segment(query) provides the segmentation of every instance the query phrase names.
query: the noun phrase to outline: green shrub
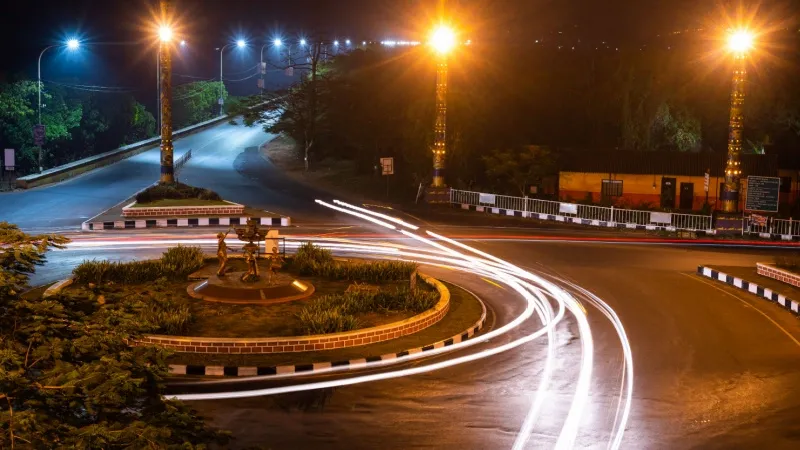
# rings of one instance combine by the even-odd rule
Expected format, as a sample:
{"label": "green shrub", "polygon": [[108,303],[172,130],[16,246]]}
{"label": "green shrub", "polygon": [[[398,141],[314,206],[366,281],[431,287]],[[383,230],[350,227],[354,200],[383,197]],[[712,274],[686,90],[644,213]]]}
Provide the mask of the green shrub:
{"label": "green shrub", "polygon": [[204,265],[204,256],[203,252],[199,247],[178,245],[178,246],[169,248],[161,257],[161,261],[164,271],[174,277],[181,279],[198,270]]}
{"label": "green shrub", "polygon": [[348,263],[334,261],[330,250],[322,249],[308,242],[300,247],[289,265],[290,270],[296,271],[303,276],[317,276],[337,280],[348,280],[370,282],[397,281],[408,280],[418,267],[417,263],[400,261],[385,261]]}
{"label": "green shrub", "polygon": [[312,308],[305,308],[297,315],[302,322],[305,334],[323,334],[350,331],[358,328],[358,321],[353,315],[344,314],[338,309],[325,310]]}
{"label": "green shrub", "polygon": [[136,195],[136,203],[148,203],[166,199],[189,199],[212,200],[223,200],[216,192],[207,189],[190,186],[182,183],[177,183],[173,184],[160,184],[150,187]]}
{"label": "green shrub", "polygon": [[183,279],[191,273],[203,266],[203,253],[199,247],[178,246],[168,249],[160,260],[150,261],[117,262],[89,260],[83,262],[72,271],[77,282],[82,284],[91,283],[101,284],[109,281],[124,284],[139,284],[151,282],[164,277],[171,279]]}

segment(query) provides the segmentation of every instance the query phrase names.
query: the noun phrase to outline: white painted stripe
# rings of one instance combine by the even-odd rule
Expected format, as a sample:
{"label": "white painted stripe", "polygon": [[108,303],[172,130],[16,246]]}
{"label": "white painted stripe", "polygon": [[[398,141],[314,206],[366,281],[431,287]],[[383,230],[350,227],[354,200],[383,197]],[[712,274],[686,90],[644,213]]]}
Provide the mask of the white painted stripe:
{"label": "white painted stripe", "polygon": [[600,224],[601,223],[597,220],[592,220],[591,223],[591,225],[595,226],[599,226]]}
{"label": "white painted stripe", "polygon": [[205,375],[208,376],[224,376],[224,367],[222,366],[206,366],[205,371]]}
{"label": "white painted stripe", "polygon": [[223,217],[219,218],[219,225],[224,226],[229,226],[230,224],[230,218],[228,217]]}
{"label": "white painted stripe", "polygon": [[772,293],[773,291],[765,288],[764,291],[764,297],[770,299],[771,301]]}
{"label": "white painted stripe", "polygon": [[485,210],[486,209],[482,206],[477,206],[476,209],[477,212],[484,212]]}
{"label": "white painted stripe", "polygon": [[331,362],[321,362],[319,363],[313,363],[312,366],[313,366],[313,370],[317,370],[330,368],[332,367]]}
{"label": "white painted stripe", "polygon": [[[672,226],[669,226],[664,228],[668,231],[669,231],[673,232],[677,230],[676,227]],[[694,231],[693,229],[692,231]]]}
{"label": "white painted stripe", "polygon": [[711,269],[707,267],[703,267],[703,275],[707,277],[711,277],[712,275],[712,271]]}
{"label": "white painted stripe", "polygon": [[201,226],[209,226],[209,218],[205,217],[201,217],[203,218],[198,218],[198,225]]}
{"label": "white painted stripe", "polygon": [[499,208],[490,208],[492,213],[497,214],[499,214]]}
{"label": "white painted stripe", "polygon": [[771,234],[769,233],[759,233],[759,236],[762,238],[770,238],[771,236]]}
{"label": "white painted stripe", "polygon": [[656,230],[657,227],[653,225],[646,225],[646,230]]}
{"label": "white painted stripe", "polygon": [[515,210],[507,210],[506,213],[507,216],[514,216]]}
{"label": "white painted stripe", "polygon": [[445,347],[444,342],[437,342],[439,343],[435,343],[433,346],[434,349]]}
{"label": "white painted stripe", "polygon": [[778,301],[778,302],[781,306],[786,307],[786,299],[784,296],[780,295],[779,294]]}
{"label": "white painted stripe", "polygon": [[241,225],[245,225],[247,223],[248,217],[240,217],[239,220]]}
{"label": "white painted stripe", "polygon": [[462,342],[461,337],[461,335],[457,335],[452,338],[454,344]]}
{"label": "white painted stripe", "polygon": [[749,286],[748,291],[754,294],[757,294],[757,290],[759,286],[756,285],[752,283],[750,283]]}
{"label": "white painted stripe", "polygon": [[177,226],[181,227],[185,227],[188,226],[188,218],[179,218],[177,221]]}
{"label": "white painted stripe", "polygon": [[539,213],[538,215],[540,220],[546,220],[548,219],[548,215],[547,214]]}
{"label": "white painted stripe", "polygon": [[563,216],[555,216],[555,220],[561,222],[565,222],[565,217]]}
{"label": "white painted stripe", "polygon": [[257,367],[246,367],[242,366],[244,367],[239,367],[238,370],[237,375],[240,376],[257,376]]}
{"label": "white painted stripe", "polygon": [[791,304],[791,310],[796,313],[800,313],[800,304],[799,304],[796,302],[792,301]]}
{"label": "white painted stripe", "polygon": [[726,279],[727,275],[721,272],[718,272],[717,278],[719,281],[726,282]]}
{"label": "white painted stripe", "polygon": [[167,219],[157,219],[156,222],[156,226],[159,227],[167,227]]}
{"label": "white painted stripe", "polygon": [[738,278],[734,278],[734,286],[740,288],[744,287],[743,286],[742,283],[743,280]]}
{"label": "white painted stripe", "polygon": [[291,224],[291,218],[289,217],[282,217],[281,220],[281,225],[284,226],[290,226]]}
{"label": "white painted stripe", "polygon": [[366,360],[365,358],[362,358],[358,359],[354,359],[349,361],[349,367],[352,367],[350,368],[365,366],[366,364]]}
{"label": "white painted stripe", "polygon": [[636,224],[626,224],[626,228],[631,229],[636,229]]}
{"label": "white painted stripe", "polygon": [[410,354],[420,353],[422,352],[421,348],[417,348],[408,350],[406,351]]}
{"label": "white painted stripe", "polygon": [[181,375],[185,375],[186,373],[187,366],[185,365],[169,365],[169,373],[172,374]]}
{"label": "white painted stripe", "polygon": [[389,353],[391,354],[387,354],[381,355],[381,360],[385,361],[388,360],[393,360],[397,358],[396,353]]}
{"label": "white painted stripe", "polygon": [[117,229],[124,229],[125,227],[125,221],[114,221],[114,228]]}
{"label": "white painted stripe", "polygon": [[461,208],[467,210],[469,209],[470,205],[466,204],[461,204]]}
{"label": "white painted stripe", "polygon": [[294,373],[295,371],[295,366],[291,365],[285,365],[283,366],[277,366],[276,369],[276,374],[285,374]]}
{"label": "white painted stripe", "polygon": [[90,229],[88,220],[87,222],[83,222],[81,225],[81,229],[84,231],[89,231]]}
{"label": "white painted stripe", "polygon": [[781,239],[785,241],[791,241],[792,239],[792,235],[781,235]]}
{"label": "white painted stripe", "polygon": [[135,228],[146,228],[146,220],[136,220],[135,223]]}
{"label": "white painted stripe", "polygon": [[263,217],[262,216],[259,220],[259,224],[262,225],[271,225],[271,218]]}
{"label": "white painted stripe", "polygon": [[615,222],[607,222],[607,227],[614,228],[612,227],[616,227],[617,223]]}

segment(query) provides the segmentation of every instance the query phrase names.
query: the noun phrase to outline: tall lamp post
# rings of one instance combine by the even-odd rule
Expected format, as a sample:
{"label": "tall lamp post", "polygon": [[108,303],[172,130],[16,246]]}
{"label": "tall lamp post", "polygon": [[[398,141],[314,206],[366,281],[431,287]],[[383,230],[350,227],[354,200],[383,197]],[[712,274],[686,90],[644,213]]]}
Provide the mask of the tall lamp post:
{"label": "tall lamp post", "polygon": [[[73,51],[79,48],[80,43],[77,39],[73,38],[62,44],[51,45],[44,48],[41,52],[38,59],[37,73],[38,109],[38,128],[42,129],[42,104],[41,100],[42,90],[41,65],[42,57],[47,50],[52,48],[66,46],[69,50]],[[43,153],[41,145],[39,145],[39,172],[43,171],[42,162],[42,153]]]}
{"label": "tall lamp post", "polygon": [[746,57],[753,44],[753,35],[745,30],[738,30],[730,34],[728,41],[728,48],[733,53],[734,63],[732,88],[730,104],[729,133],[726,168],[725,173],[724,191],[722,195],[722,205],[724,213],[733,213],[738,211],[740,187],[743,117],[743,107],[745,94],[746,66]]}
{"label": "tall lamp post", "polygon": [[[223,92],[224,88],[223,73],[223,53],[225,49],[234,44],[230,43],[220,48],[220,92],[218,101],[219,105],[219,115],[222,116],[223,114]],[[246,42],[242,39],[240,39],[235,42],[235,44],[238,48],[242,48],[246,46]]]}
{"label": "tall lamp post", "polygon": [[436,115],[434,127],[433,162],[433,176],[431,188],[436,189],[445,188],[444,176],[446,156],[446,121],[447,99],[448,55],[452,50],[456,42],[454,31],[446,26],[442,25],[435,29],[431,36],[431,44],[437,57],[436,98]]}
{"label": "tall lamp post", "polygon": [[[161,165],[160,184],[175,184],[173,158],[174,150],[172,138],[171,75],[171,50],[170,45],[173,38],[173,31],[168,25],[162,25],[159,29],[159,51],[160,87],[160,103],[161,121],[160,126],[161,134],[160,155]],[[169,17],[166,2],[162,1],[164,17]]]}

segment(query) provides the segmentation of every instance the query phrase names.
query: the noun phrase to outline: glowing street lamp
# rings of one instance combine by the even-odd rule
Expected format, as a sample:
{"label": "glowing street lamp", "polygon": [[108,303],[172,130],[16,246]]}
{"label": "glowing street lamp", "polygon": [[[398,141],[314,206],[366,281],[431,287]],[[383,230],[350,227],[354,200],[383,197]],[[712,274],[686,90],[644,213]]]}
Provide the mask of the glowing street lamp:
{"label": "glowing street lamp", "polygon": [[734,30],[729,33],[728,40],[728,49],[733,54],[734,62],[733,78],[730,111],[728,148],[725,172],[724,190],[722,194],[722,208],[725,213],[738,212],[741,170],[742,135],[743,125],[743,106],[745,94],[746,66],[746,56],[753,47],[754,43],[754,35],[746,30]]}
{"label": "glowing street lamp", "polygon": [[[56,44],[45,47],[41,52],[38,59],[37,71],[38,79],[37,85],[38,97],[38,126],[42,127],[42,115],[41,111],[42,109],[41,96],[42,85],[41,74],[41,63],[42,57],[47,50],[51,48],[65,46],[68,50],[73,51],[77,50],[80,46],[80,41],[75,38],[71,38],[61,44]],[[39,172],[43,171],[42,162],[42,150],[40,147],[39,152]]]}
{"label": "glowing street lamp", "polygon": [[158,33],[160,41],[165,43],[171,41],[173,37],[173,32],[172,28],[166,25],[163,25],[159,27]]}
{"label": "glowing street lamp", "polygon": [[348,38],[345,42],[346,45],[349,46],[351,45],[351,40],[349,39]]}
{"label": "glowing street lamp", "polygon": [[301,47],[305,47],[307,42],[305,39],[301,39],[299,42],[299,43]]}
{"label": "glowing street lamp", "polygon": [[[223,115],[223,91],[224,87],[223,72],[223,53],[225,49],[234,43],[228,43],[219,49],[220,53],[220,93],[218,103],[220,105],[219,112],[219,116]],[[236,48],[244,48],[247,44],[244,39],[239,39],[235,41]]]}
{"label": "glowing street lamp", "polygon": [[[279,38],[277,38],[273,40],[273,45],[276,47],[281,47],[282,45],[282,40]],[[301,45],[304,45],[304,40],[301,40]]]}
{"label": "glowing street lamp", "polygon": [[436,116],[434,129],[433,162],[432,199],[436,199],[441,196],[440,190],[445,189],[444,175],[446,156],[446,122],[448,66],[447,57],[456,45],[456,35],[453,29],[444,25],[440,25],[431,33],[429,41],[431,46],[438,57],[437,66],[436,91]]}

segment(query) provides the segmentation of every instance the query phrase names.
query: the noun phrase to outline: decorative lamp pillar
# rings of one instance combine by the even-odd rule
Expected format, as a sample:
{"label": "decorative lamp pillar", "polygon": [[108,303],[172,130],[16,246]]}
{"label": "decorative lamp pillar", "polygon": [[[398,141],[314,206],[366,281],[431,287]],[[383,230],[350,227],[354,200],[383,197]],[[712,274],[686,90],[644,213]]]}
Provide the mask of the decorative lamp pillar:
{"label": "decorative lamp pillar", "polygon": [[446,55],[440,55],[437,65],[436,92],[436,116],[434,130],[433,161],[433,171],[432,187],[437,188],[441,188],[445,187],[444,177],[446,154],[446,123],[447,101],[447,89],[448,67]]}
{"label": "decorative lamp pillar", "polygon": [[[171,184],[175,183],[174,174],[174,151],[172,134],[171,79],[171,49],[172,31],[164,24],[160,30],[159,58],[160,66],[160,96],[161,128],[160,161],[161,165],[160,184]],[[162,17],[166,20],[170,17],[170,5],[168,0],[161,0]]]}
{"label": "decorative lamp pillar", "polygon": [[744,52],[735,54],[733,78],[730,107],[729,134],[727,156],[723,197],[723,212],[738,212],[741,169],[742,138],[743,120],[743,108],[745,93],[746,67],[746,56]]}

